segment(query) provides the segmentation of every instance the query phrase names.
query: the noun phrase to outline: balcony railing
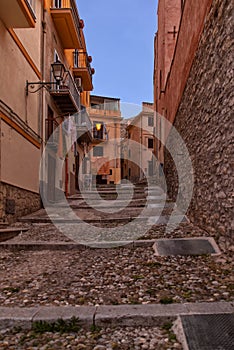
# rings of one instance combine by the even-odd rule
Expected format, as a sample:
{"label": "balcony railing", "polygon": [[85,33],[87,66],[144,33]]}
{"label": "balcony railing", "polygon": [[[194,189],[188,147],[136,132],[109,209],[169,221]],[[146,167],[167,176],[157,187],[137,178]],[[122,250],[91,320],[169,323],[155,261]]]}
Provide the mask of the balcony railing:
{"label": "balcony railing", "polygon": [[82,80],[82,84],[85,91],[91,91],[93,87],[92,82],[92,75],[94,71],[91,67],[90,63],[91,59],[91,56],[88,56],[86,52],[80,52],[76,49],[73,53],[73,73],[76,77],[80,77]]}
{"label": "balcony railing", "polygon": [[78,138],[80,141],[91,142],[92,140],[92,124],[86,109],[83,105],[81,108],[81,110],[79,113],[75,114],[75,121],[77,129],[77,134]]}
{"label": "balcony railing", "polygon": [[74,68],[87,68],[87,69],[89,73],[91,77],[92,75],[92,71],[90,63],[90,56],[85,52],[80,52],[77,50],[76,49],[73,53],[74,61]]}
{"label": "balcony railing", "polygon": [[50,92],[54,99],[58,107],[61,111],[63,113],[76,113],[80,108],[80,94],[72,76],[70,72],[68,71],[66,76],[63,82],[59,85],[55,83],[51,86]]}
{"label": "balcony railing", "polygon": [[[61,40],[63,45],[65,49],[80,48],[82,47],[82,41],[80,33],[81,26],[80,25],[80,20],[79,15],[77,9],[75,0],[51,0],[51,14],[55,24],[56,29],[60,35]],[[78,45],[77,43],[78,40]]]}

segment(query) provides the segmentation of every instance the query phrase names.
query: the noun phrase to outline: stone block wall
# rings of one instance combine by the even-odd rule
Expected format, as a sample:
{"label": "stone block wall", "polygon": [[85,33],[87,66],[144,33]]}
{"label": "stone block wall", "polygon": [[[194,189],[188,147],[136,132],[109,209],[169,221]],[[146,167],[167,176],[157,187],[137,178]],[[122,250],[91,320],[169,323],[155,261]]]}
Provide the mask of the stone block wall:
{"label": "stone block wall", "polygon": [[[233,75],[233,41],[232,37],[233,31],[232,0],[213,0],[192,66],[182,98],[174,121],[174,125],[184,140],[189,151],[193,166],[195,180],[192,201],[188,211],[188,215],[191,221],[197,224],[211,234],[215,236],[220,244],[228,246],[234,242],[233,232],[234,227],[233,218],[233,198],[234,180],[232,164],[233,160],[233,106],[234,102]],[[165,172],[169,194],[174,200],[177,194],[178,184],[175,166],[168,152],[165,150]],[[180,197],[187,196],[181,191],[184,184],[180,184],[179,193]],[[168,142],[175,142],[169,137]],[[189,176],[185,181],[190,181]]]}
{"label": "stone block wall", "polygon": [[5,222],[12,223],[20,217],[28,214],[37,210],[41,207],[40,195],[36,193],[7,184],[3,182],[0,182],[0,222]]}

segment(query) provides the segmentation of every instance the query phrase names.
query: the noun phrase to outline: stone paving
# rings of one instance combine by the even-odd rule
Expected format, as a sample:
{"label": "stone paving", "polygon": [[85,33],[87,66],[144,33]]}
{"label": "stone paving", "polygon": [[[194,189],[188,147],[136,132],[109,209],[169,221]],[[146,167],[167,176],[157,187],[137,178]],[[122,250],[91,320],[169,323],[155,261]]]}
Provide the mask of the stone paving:
{"label": "stone paving", "polygon": [[16,331],[4,330],[0,335],[0,349],[10,350],[21,349],[59,350],[57,349],[88,350],[139,350],[143,349],[150,350],[164,350],[175,349],[182,350],[182,347],[176,339],[175,334],[171,331],[166,330],[168,327],[166,323],[164,327],[127,327],[105,328],[90,330],[89,331],[82,329],[72,333],[66,333],[62,334],[58,332],[54,333],[48,332],[41,334],[34,331],[30,331],[14,330]]}
{"label": "stone paving", "polygon": [[[152,246],[146,246],[131,248],[122,246],[110,249],[93,249],[89,247],[82,249],[68,251],[54,250],[31,251],[27,250],[13,250],[1,247],[0,252],[0,306],[17,306],[22,307],[55,306],[108,305],[145,305],[154,303],[165,304],[178,304],[188,302],[202,302],[233,301],[233,251],[220,244],[222,254],[218,255],[182,256],[156,256]],[[99,334],[98,339],[106,338],[104,345],[98,343],[94,345],[92,333],[82,331],[84,342],[78,347],[79,336],[73,335],[74,339],[70,343],[72,349],[94,349],[97,344],[104,349],[166,349],[181,348],[173,334],[170,338],[161,327],[154,330],[141,328],[130,330],[121,328],[110,331],[103,331]],[[13,227],[22,227],[29,230],[6,242],[10,244],[26,242],[72,242],[72,239],[63,234],[51,223],[47,221],[48,217],[44,210],[24,218],[23,222],[14,223]],[[169,237],[166,231],[166,225],[158,223],[149,225],[149,229],[140,236],[136,233],[137,239],[153,240],[164,238],[207,237],[207,232],[187,222],[172,226]],[[39,338],[29,333],[16,336],[9,330],[0,336],[0,348],[14,348],[14,339],[22,337],[27,341],[22,343],[22,349],[33,348],[31,337]],[[139,190],[127,209],[117,215],[128,220],[138,215],[141,210],[138,206],[146,202],[145,192]],[[96,213],[77,195],[68,200],[77,214],[83,218],[90,217],[95,220]],[[163,210],[164,199],[159,189],[157,195],[151,195],[151,204],[155,205],[154,213],[162,211],[160,218],[164,218],[171,213],[174,204],[167,200]],[[44,347],[42,339],[39,348],[47,349],[67,348],[65,344],[69,335],[61,336],[53,334],[49,335],[54,343],[48,347]],[[136,335],[141,332],[145,333],[143,344],[135,343]],[[115,221],[117,214],[109,213],[109,217],[117,227],[126,223]],[[116,344],[111,345],[110,341],[115,338],[115,334],[121,334]],[[113,200],[114,195],[109,193],[109,201],[104,199],[105,206]],[[101,221],[98,226],[106,227],[109,223]],[[136,232],[143,223],[139,221],[135,226]],[[35,223],[37,217],[41,219],[41,223]],[[103,220],[107,213],[99,215]],[[121,337],[127,341],[121,343]],[[63,345],[55,345],[61,341]],[[5,340],[9,345],[4,345]],[[151,216],[152,212],[146,213]]]}

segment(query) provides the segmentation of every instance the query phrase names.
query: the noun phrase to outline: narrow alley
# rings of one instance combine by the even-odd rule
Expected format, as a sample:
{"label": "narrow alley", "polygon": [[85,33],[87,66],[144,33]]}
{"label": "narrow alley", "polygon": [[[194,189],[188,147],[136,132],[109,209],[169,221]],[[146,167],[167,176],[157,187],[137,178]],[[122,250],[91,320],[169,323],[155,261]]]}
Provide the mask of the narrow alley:
{"label": "narrow alley", "polygon": [[[171,328],[165,331],[168,316],[171,321],[175,321],[178,315],[187,313],[176,308],[188,306],[199,305],[201,309],[194,314],[206,314],[210,309],[207,303],[212,303],[216,316],[230,310],[232,297],[231,281],[233,269],[232,251],[220,252],[215,242],[216,236],[212,237],[205,231],[190,223],[186,216],[168,238],[166,226],[175,204],[169,198],[165,199],[164,191],[153,185],[154,193],[148,193],[147,185],[143,183],[134,187],[134,192],[131,200],[125,209],[112,213],[102,213],[103,207],[93,209],[80,194],[73,195],[68,200],[77,217],[75,241],[55,228],[58,223],[70,231],[69,218],[54,217],[53,224],[44,209],[24,217],[20,221],[13,224],[12,228],[25,230],[11,239],[1,243],[1,268],[0,277],[2,281],[0,293],[0,311],[10,307],[32,309],[38,308],[42,316],[37,319],[52,320],[73,307],[77,308],[76,313],[80,319],[80,312],[88,313],[88,307],[97,308],[97,315],[95,323],[96,331],[91,333],[82,328],[81,335],[72,336],[70,343],[61,335],[49,335],[51,349],[59,349],[60,341],[66,349],[182,349]],[[152,209],[155,218],[158,212],[158,220],[142,236],[119,242],[115,240],[108,242],[102,238],[94,242],[87,240],[87,246],[80,244],[80,221],[85,220],[91,225],[102,227],[120,227],[135,219],[144,207],[149,196],[149,208],[140,222],[135,223],[136,231],[152,217]],[[35,334],[32,341],[30,332],[22,331],[16,336],[10,332],[3,335],[7,339],[8,349],[13,349],[20,344],[34,347],[38,340]],[[123,197],[118,201],[116,186],[101,185],[99,192],[109,210],[113,204],[116,211],[123,201]],[[163,307],[161,316],[152,322],[147,315],[147,304],[151,307],[159,305]],[[139,312],[145,320],[142,325],[131,313],[131,305],[144,307]],[[126,314],[115,316],[117,308],[128,307],[130,313],[129,320],[124,322]],[[105,320],[101,306],[105,308],[110,307],[109,322]],[[92,327],[93,318],[84,321],[81,316],[81,325]],[[91,191],[86,194],[91,202],[96,200]],[[17,326],[17,315],[8,321]],[[129,189],[124,185],[122,189],[126,196]],[[48,340],[45,335],[42,344],[47,344]],[[107,326],[113,323],[114,327],[111,331]],[[181,219],[178,211],[175,222]],[[129,324],[135,327],[129,329],[124,327]],[[82,307],[87,307],[86,311],[82,311]],[[156,329],[151,327],[157,323]],[[84,235],[90,235],[88,230]],[[38,317],[32,317],[35,322]],[[70,314],[75,311],[70,309]]]}

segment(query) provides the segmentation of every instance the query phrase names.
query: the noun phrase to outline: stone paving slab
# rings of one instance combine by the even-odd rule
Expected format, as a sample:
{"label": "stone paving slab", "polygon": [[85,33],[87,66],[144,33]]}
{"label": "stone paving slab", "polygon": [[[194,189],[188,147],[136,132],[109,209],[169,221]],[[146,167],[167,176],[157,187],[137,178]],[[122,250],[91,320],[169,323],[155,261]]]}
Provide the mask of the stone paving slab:
{"label": "stone paving slab", "polygon": [[95,320],[95,324],[100,327],[111,326],[143,326],[158,326],[168,321],[175,319],[178,315],[182,314],[186,314],[186,307],[182,304],[165,305],[153,304],[148,304],[144,305],[123,305],[109,306],[103,305],[97,308]]}
{"label": "stone paving slab", "polygon": [[161,239],[157,239],[153,247],[155,254],[159,256],[180,255],[193,255],[212,254],[210,255],[216,254],[220,254],[220,251],[214,239],[210,237],[194,237],[190,238]]}
{"label": "stone paving slab", "polygon": [[10,242],[0,243],[0,248],[6,249],[17,250],[33,250],[37,251],[46,250],[82,250],[88,248],[110,248],[122,246],[133,249],[137,247],[153,247],[155,240],[138,240],[136,241],[121,241],[99,242],[91,242],[88,244],[77,243],[57,242],[38,241],[32,242],[24,242],[22,241],[17,243],[15,242]]}
{"label": "stone paving slab", "polygon": [[32,320],[34,315],[37,313],[38,309],[37,307],[33,307],[27,308],[28,307],[23,308],[17,307],[0,307],[0,329],[16,327],[21,327],[25,329],[30,329]]}
{"label": "stone paving slab", "polygon": [[[77,307],[67,306],[44,306],[27,308],[11,307],[0,307],[0,329],[4,329],[10,327],[20,326],[27,329],[30,328],[33,321],[43,321],[52,322],[60,318],[67,319],[74,317],[78,317],[82,326],[86,326],[90,327],[93,323],[97,326],[110,326],[114,327],[119,326],[152,326],[161,325],[169,320],[174,320],[179,316],[193,315],[193,311],[191,311],[196,303],[179,304],[163,305],[158,304],[136,305],[119,305],[109,306],[105,305],[101,306],[81,306]],[[224,302],[213,303],[199,303],[199,307],[200,313],[196,312],[196,314],[230,314],[234,312],[234,303]]]}

